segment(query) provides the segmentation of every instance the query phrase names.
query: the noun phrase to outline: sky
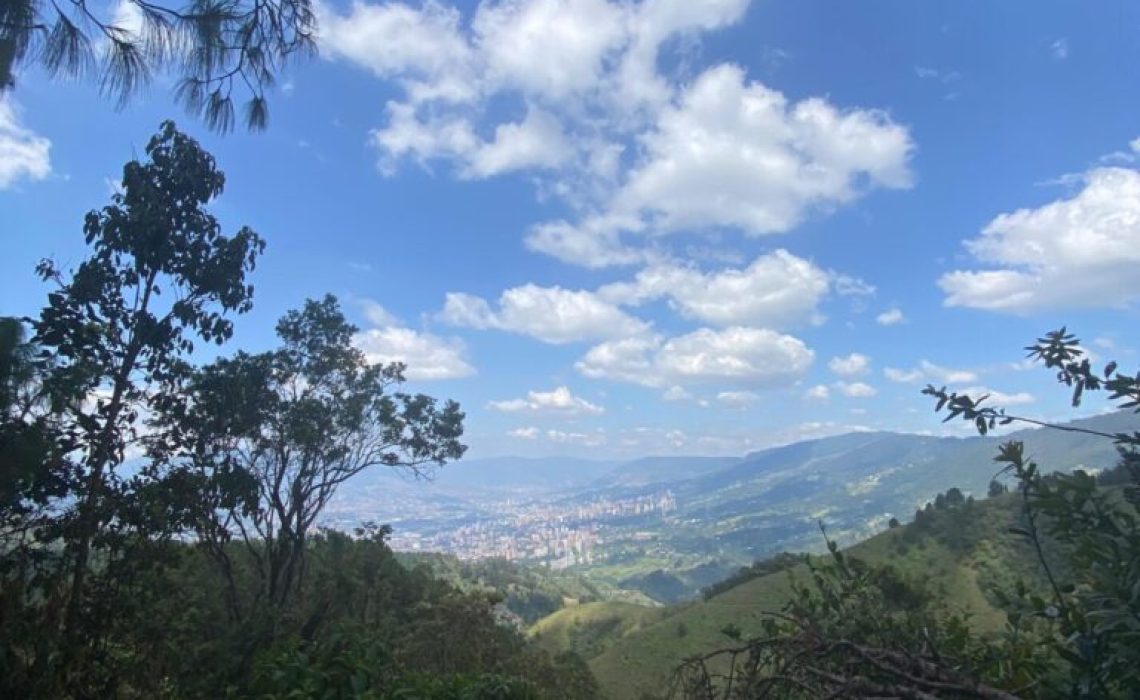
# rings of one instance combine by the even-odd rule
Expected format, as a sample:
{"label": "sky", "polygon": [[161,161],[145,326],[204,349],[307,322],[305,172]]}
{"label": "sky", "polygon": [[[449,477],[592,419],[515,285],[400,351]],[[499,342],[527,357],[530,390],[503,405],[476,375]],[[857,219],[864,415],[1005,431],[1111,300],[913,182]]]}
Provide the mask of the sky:
{"label": "sky", "polygon": [[[1048,372],[1025,364],[1021,348],[1046,331],[1067,324],[1096,357],[1136,369],[1140,265],[1140,2],[717,0],[516,0],[414,3],[321,1],[319,57],[290,66],[270,96],[270,125],[264,133],[213,134],[173,102],[170,78],[160,75],[146,91],[119,111],[89,82],[57,82],[30,68],[0,103],[0,314],[35,314],[47,293],[33,267],[44,256],[73,265],[83,258],[82,216],[108,203],[126,161],[139,156],[162,120],[170,117],[211,151],[228,178],[225,194],[210,206],[228,233],[249,224],[268,241],[253,278],[256,302],[225,351],[271,349],[275,320],[310,297],[334,293],[360,331],[355,340],[372,361],[406,361],[409,389],[458,400],[467,412],[469,455],[628,457],[658,454],[732,455],[799,439],[865,429],[966,434],[966,426],[942,426],[920,389],[928,382],[991,398],[1012,412],[1057,421],[1106,409],[1100,399],[1073,410]],[[111,7],[129,29],[131,12]]]}

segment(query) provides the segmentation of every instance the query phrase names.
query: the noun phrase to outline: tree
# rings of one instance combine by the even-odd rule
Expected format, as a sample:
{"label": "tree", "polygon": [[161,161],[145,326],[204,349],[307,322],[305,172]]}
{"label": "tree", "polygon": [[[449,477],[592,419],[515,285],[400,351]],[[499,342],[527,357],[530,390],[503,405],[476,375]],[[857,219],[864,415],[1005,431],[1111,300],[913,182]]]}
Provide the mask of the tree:
{"label": "tree", "polygon": [[246,95],[243,119],[250,129],[264,129],[268,116],[266,93],[287,60],[315,52],[316,17],[310,0],[186,0],[185,6],[142,0],[94,4],[84,0],[57,3],[44,0],[7,0],[0,5],[0,91],[15,85],[15,71],[28,64],[37,63],[53,76],[82,79],[93,73],[102,91],[121,106],[159,71],[177,70],[176,96],[190,112],[201,115],[212,129],[228,131],[235,121],[233,101],[235,90]]}
{"label": "tree", "polygon": [[990,481],[987,494],[989,498],[993,498],[1008,492],[1008,487],[1006,486],[996,479]]}
{"label": "tree", "polygon": [[945,496],[946,506],[949,508],[954,508],[959,507],[965,504],[965,498],[961,490],[956,487],[952,487],[946,492]]}
{"label": "tree", "polygon": [[216,557],[224,572],[231,570],[225,545],[232,533],[239,532],[256,561],[265,601],[275,608],[284,607],[303,573],[306,538],[339,486],[366,469],[379,466],[412,470],[415,474],[461,457],[466,448],[460,441],[464,414],[453,400],[440,405],[430,396],[392,391],[404,381],[404,364],[371,365],[351,341],[357,329],[346,321],[334,296],[307,301],[302,309],[288,312],[277,325],[281,348],[257,355],[243,353],[217,361],[198,372],[188,386],[189,406],[177,405],[161,418],[169,442],[155,453],[186,479],[204,485],[195,491],[214,494],[202,502],[195,523],[200,538]]}
{"label": "tree", "polygon": [[46,466],[59,458],[49,417],[43,414],[42,395],[36,375],[35,347],[27,341],[24,323],[19,318],[0,318],[0,463],[5,467],[0,473],[0,538],[5,551],[23,544],[31,523],[27,518],[51,497],[61,495],[56,484],[49,485],[53,470]]}
{"label": "tree", "polygon": [[[40,471],[54,471],[65,483],[49,519],[41,522],[36,534],[40,541],[63,544],[63,557],[56,569],[61,580],[42,604],[44,635],[58,628],[64,635],[64,658],[79,679],[93,675],[79,670],[83,648],[96,648],[107,613],[91,595],[90,576],[114,577],[117,559],[137,536],[174,535],[176,523],[153,515],[154,509],[141,502],[155,491],[159,480],[145,471],[132,476],[117,472],[131,450],[140,446],[143,414],[172,408],[183,400],[178,387],[190,371],[182,357],[193,349],[195,338],[220,344],[232,335],[231,313],[243,313],[251,307],[253,290],[245,278],[265,244],[247,227],[228,237],[205,206],[222,192],[225,181],[212,156],[168,121],[146,146],[147,162],[131,161],[124,167],[121,192],[112,196],[112,204],[86,216],[83,230],[91,255],[68,274],[46,259],[36,268],[42,279],[56,284],[38,318],[31,320],[37,352],[37,390],[50,408],[55,446],[62,459],[39,463]],[[92,565],[92,550],[100,548],[98,567]],[[112,587],[100,584],[96,590],[106,592]]]}
{"label": "tree", "polygon": [[891,517],[888,523],[888,528],[893,529],[900,527],[900,523],[897,517]]}

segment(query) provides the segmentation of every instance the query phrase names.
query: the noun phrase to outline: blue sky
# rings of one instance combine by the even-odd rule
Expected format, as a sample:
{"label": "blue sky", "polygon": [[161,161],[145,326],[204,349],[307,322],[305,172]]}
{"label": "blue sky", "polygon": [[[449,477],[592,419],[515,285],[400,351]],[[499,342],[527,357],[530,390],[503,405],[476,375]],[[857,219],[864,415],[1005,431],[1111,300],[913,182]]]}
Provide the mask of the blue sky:
{"label": "blue sky", "polygon": [[86,84],[53,82],[31,69],[0,107],[0,314],[34,314],[46,292],[32,273],[38,258],[82,259],[82,214],[105,203],[124,162],[141,151],[161,120],[170,116],[214,153],[227,176],[226,194],[212,207],[229,232],[248,223],[269,241],[255,275],[256,309],[241,320],[231,348],[268,349],[275,319],[308,296],[336,293],[362,331],[357,341],[374,359],[407,361],[412,388],[459,400],[467,410],[471,455],[736,454],[778,442],[858,428],[943,431],[918,390],[926,381],[1000,394],[1012,410],[1050,419],[1074,415],[1046,372],[1016,366],[1022,346],[1046,330],[1068,323],[1100,357],[1136,365],[1140,254],[1140,92],[1131,77],[1140,65],[1140,5],[1130,2],[845,2],[519,0],[477,3],[322,3],[321,57],[289,68],[271,99],[268,131],[215,136],[173,104],[165,78],[119,112]]}

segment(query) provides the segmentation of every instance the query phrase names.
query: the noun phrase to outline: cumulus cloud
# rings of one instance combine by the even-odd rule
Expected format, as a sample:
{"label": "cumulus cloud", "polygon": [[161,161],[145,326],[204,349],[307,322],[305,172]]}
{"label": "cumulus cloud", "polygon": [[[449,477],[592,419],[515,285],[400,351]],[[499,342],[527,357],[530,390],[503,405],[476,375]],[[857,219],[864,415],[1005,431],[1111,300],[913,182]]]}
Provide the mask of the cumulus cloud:
{"label": "cumulus cloud", "polygon": [[877,391],[874,387],[863,382],[850,382],[840,381],[835,383],[836,389],[845,396],[851,398],[868,398],[876,395]]}
{"label": "cumulus cloud", "polygon": [[674,385],[662,393],[662,398],[667,401],[684,401],[692,398],[692,395],[682,387]]}
{"label": "cumulus cloud", "polygon": [[604,408],[579,397],[574,396],[566,386],[560,386],[552,390],[545,392],[529,391],[526,397],[508,400],[492,401],[488,403],[488,408],[502,412],[551,413],[565,416],[596,415],[604,413]]}
{"label": "cumulus cloud", "polygon": [[970,370],[947,368],[922,359],[918,367],[911,370],[904,370],[892,367],[887,367],[883,369],[884,374],[889,380],[900,383],[915,383],[923,380],[948,385],[973,383],[978,381],[978,374]]}
{"label": "cumulus cloud", "polygon": [[529,248],[575,264],[596,267],[644,262],[661,234],[732,228],[753,236],[785,232],[811,214],[851,202],[873,188],[909,188],[912,143],[908,130],[880,110],[841,107],[817,97],[795,101],[748,77],[738,65],[712,65],[691,79],[688,68],[661,69],[678,62],[659,60],[665,51],[675,58],[698,35],[736,23],[743,15],[749,0],[708,0],[694,3],[675,0],[516,0],[478,3],[468,16],[446,3],[430,0],[420,5],[399,2],[367,3],[357,0],[341,11],[322,4],[320,40],[324,55],[362,67],[398,89],[370,138],[383,172],[392,173],[408,161],[425,166],[441,161],[460,178],[482,178],[522,171],[534,174],[542,195],[553,194],[574,205],[577,217],[534,225],[525,241]]}
{"label": "cumulus cloud", "polygon": [[498,308],[494,309],[483,298],[463,293],[447,293],[440,319],[450,324],[478,329],[496,329],[527,335],[546,343],[559,344],[582,341],[625,337],[642,334],[649,330],[649,324],[625,313],[616,306],[602,299],[592,292],[568,290],[558,287],[542,287],[531,284],[504,290],[498,301]]}
{"label": "cumulus cloud", "polygon": [[407,365],[405,376],[411,380],[435,380],[461,378],[474,374],[475,370],[465,359],[465,347],[459,339],[448,339],[402,327],[371,328],[360,332],[354,337],[354,344],[364,352],[370,362],[379,363],[401,362]]}
{"label": "cumulus cloud", "polygon": [[50,153],[51,141],[27,129],[21,122],[18,108],[10,99],[0,96],[0,190],[7,189],[23,179],[34,181],[43,180],[51,173]]}
{"label": "cumulus cloud", "polygon": [[1019,314],[1058,309],[1120,306],[1140,298],[1140,172],[1126,168],[1102,166],[1084,174],[1080,191],[1066,199],[1061,199],[1034,209],[1023,209],[997,216],[984,228],[980,236],[966,242],[966,248],[984,269],[956,270],[942,276],[938,283],[946,295],[944,304]]}
{"label": "cumulus cloud", "polygon": [[503,123],[495,128],[493,137],[486,141],[480,139],[469,122],[461,118],[444,117],[420,120],[410,105],[389,102],[388,109],[389,123],[387,128],[372,132],[371,140],[383,153],[379,166],[382,172],[388,175],[396,174],[400,158],[409,157],[424,165],[437,158],[454,158],[464,163],[458,174],[464,178],[481,179],[516,170],[557,168],[573,157],[573,150],[558,121],[545,111],[530,109],[522,121]]}
{"label": "cumulus cloud", "polygon": [[903,370],[891,367],[886,367],[883,371],[884,375],[891,381],[901,383],[912,383],[920,381],[925,376],[921,370]]}
{"label": "cumulus cloud", "polygon": [[977,382],[978,376],[975,372],[968,370],[947,368],[933,363],[923,359],[920,363],[920,368],[925,376],[935,381],[947,384],[955,384]]}
{"label": "cumulus cloud", "polygon": [[717,383],[743,385],[755,388],[786,386],[805,374],[814,359],[814,353],[798,338],[767,329],[735,326],[720,330],[703,328],[688,334],[667,339],[660,336],[629,338],[602,343],[590,349],[575,366],[583,376],[634,383],[654,387]]}
{"label": "cumulus cloud", "polygon": [[[577,240],[601,237],[610,246],[620,246],[623,234],[688,232],[729,228],[754,236],[787,232],[812,212],[853,201],[872,187],[901,188],[910,187],[909,155],[913,147],[908,131],[881,112],[870,110],[842,111],[823,99],[810,98],[791,105],[783,95],[759,83],[748,81],[739,66],[721,65],[709,69],[659,113],[655,126],[640,136],[640,156],[605,207],[605,217],[586,219],[590,226],[577,229],[562,221],[564,237]],[[571,263],[581,263],[580,257],[565,254],[550,245],[541,249]]]}
{"label": "cumulus cloud", "polygon": [[804,394],[804,398],[811,401],[827,401],[830,397],[830,390],[826,385],[820,384],[808,389]]}
{"label": "cumulus cloud", "polygon": [[984,405],[998,407],[1030,404],[1035,402],[1036,398],[1028,392],[1007,393],[990,389],[983,386],[973,386],[958,390],[958,393],[967,395],[976,401],[984,396],[988,397]]}
{"label": "cumulus cloud", "polygon": [[411,380],[436,380],[460,378],[475,374],[475,368],[466,361],[466,347],[460,339],[442,337],[404,327],[399,320],[376,301],[368,298],[356,298],[356,303],[373,326],[357,332],[353,339],[353,344],[364,353],[368,361],[374,363],[385,363],[400,362],[406,365],[405,376]]}
{"label": "cumulus cloud", "polygon": [[390,326],[402,325],[399,319],[378,302],[372,299],[363,297],[354,299],[356,303],[361,309],[368,321],[375,326],[385,327]]}
{"label": "cumulus cloud", "polygon": [[801,324],[810,317],[831,286],[830,274],[813,264],[782,249],[758,257],[744,269],[730,268],[709,272],[671,262],[650,265],[638,273],[633,281],[608,285],[597,291],[600,297],[620,304],[635,305],[661,298],[667,298],[671,306],[685,317],[717,325],[745,325],[778,328]]}
{"label": "cumulus cloud", "polygon": [[911,184],[907,158],[912,145],[906,130],[876,111],[841,111],[822,99],[812,98],[791,105],[782,94],[747,79],[741,67],[722,64],[706,71],[660,116],[656,128],[643,138],[646,159],[629,174],[628,182],[616,196],[615,209],[645,212],[664,231],[720,226],[734,227],[755,235],[785,232],[799,222],[810,207],[849,201],[857,196],[863,184],[899,188]]}
{"label": "cumulus cloud", "polygon": [[905,317],[902,311],[896,307],[880,313],[876,318],[876,321],[879,325],[888,326],[899,324],[905,322]]}
{"label": "cumulus cloud", "polygon": [[828,363],[829,369],[838,376],[847,377],[853,377],[865,374],[869,371],[871,361],[869,357],[860,353],[851,353],[850,355],[842,357],[834,357]]}
{"label": "cumulus cloud", "polygon": [[547,439],[555,443],[564,444],[579,445],[587,447],[597,447],[606,444],[607,440],[605,432],[602,428],[591,432],[571,432],[556,430],[546,430]]}
{"label": "cumulus cloud", "polygon": [[759,395],[755,392],[751,391],[737,391],[721,391],[716,396],[716,400],[722,404],[731,408],[744,408],[754,403],[759,399]]}
{"label": "cumulus cloud", "polygon": [[512,437],[528,440],[534,440],[538,438],[541,432],[539,428],[532,426],[527,427],[522,427],[510,430],[507,434]]}

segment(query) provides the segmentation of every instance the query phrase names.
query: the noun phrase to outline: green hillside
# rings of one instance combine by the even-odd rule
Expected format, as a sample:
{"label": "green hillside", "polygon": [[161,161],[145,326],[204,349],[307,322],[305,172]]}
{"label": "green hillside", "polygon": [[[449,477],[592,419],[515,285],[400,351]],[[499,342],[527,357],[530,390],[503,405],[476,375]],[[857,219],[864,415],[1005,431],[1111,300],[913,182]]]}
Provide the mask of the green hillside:
{"label": "green hillside", "polygon": [[[758,451],[714,471],[678,481],[664,482],[676,497],[677,509],[668,513],[634,518],[610,525],[605,549],[596,552],[595,562],[579,571],[592,580],[640,591],[659,602],[668,604],[696,596],[700,590],[744,564],[771,557],[780,552],[819,552],[824,547],[815,523],[823,518],[832,537],[842,545],[851,545],[882,531],[891,517],[908,522],[919,507],[950,487],[958,487],[966,495],[983,496],[996,470],[993,459],[1000,443],[1012,439],[1023,441],[1027,451],[1046,472],[1084,468],[1093,472],[1116,464],[1117,452],[1111,441],[1086,434],[1046,430],[1020,430],[1005,436],[954,438],[880,432],[852,433]],[[1136,429],[1136,416],[1124,411],[1073,421],[1067,426],[1113,433]]]}
{"label": "green hillside", "polygon": [[[612,700],[640,697],[641,693],[659,691],[678,662],[685,657],[725,644],[723,631],[729,625],[736,625],[745,635],[759,632],[762,612],[779,610],[790,594],[792,579],[806,580],[807,568],[801,563],[784,572],[766,575],[746,582],[709,599],[658,611],[629,606],[607,606],[579,614],[579,627],[589,631],[576,637],[569,623],[574,611],[565,609],[535,625],[549,650],[574,648],[587,657],[600,686]],[[884,532],[846,550],[850,556],[878,565],[889,565],[902,580],[920,581],[950,609],[970,614],[978,630],[1000,630],[1005,618],[988,591],[994,587],[1010,588],[1019,577],[1034,583],[1037,577],[1036,563],[1026,542],[1006,532],[1019,515],[1018,504],[1014,496],[1007,495],[928,514],[922,521]],[[582,638],[605,650],[592,656]]]}
{"label": "green hillside", "polygon": [[568,606],[542,619],[530,629],[528,636],[538,646],[554,655],[563,651],[572,651],[585,658],[594,658],[625,637],[657,623],[676,612],[676,608],[655,607],[615,601],[600,601]]}
{"label": "green hillside", "polygon": [[426,567],[432,575],[464,591],[493,593],[502,599],[502,605],[519,626],[530,625],[568,605],[607,602],[624,603],[633,608],[653,609],[654,601],[640,592],[615,587],[603,581],[593,581],[573,572],[552,570],[544,567],[528,566],[501,559],[490,559],[463,561],[452,555],[437,553],[404,553],[396,553],[397,560],[407,568]]}

